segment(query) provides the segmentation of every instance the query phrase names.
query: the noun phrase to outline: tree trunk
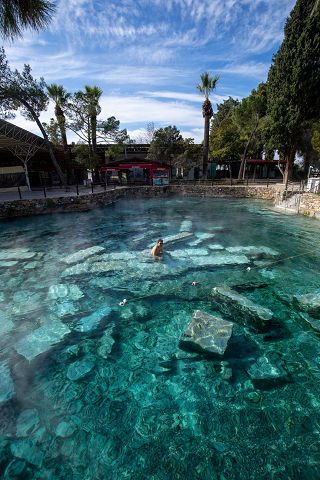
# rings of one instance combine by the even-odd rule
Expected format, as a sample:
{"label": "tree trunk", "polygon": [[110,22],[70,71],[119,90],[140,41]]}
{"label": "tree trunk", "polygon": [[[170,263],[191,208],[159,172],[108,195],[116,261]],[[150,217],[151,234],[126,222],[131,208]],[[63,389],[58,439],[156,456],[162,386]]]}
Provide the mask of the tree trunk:
{"label": "tree trunk", "polygon": [[92,149],[93,153],[96,153],[97,141],[97,117],[94,115],[95,116],[91,116],[90,122],[91,124],[91,133],[92,145]]}
{"label": "tree trunk", "polygon": [[66,186],[66,179],[55,157],[51,142],[50,142],[46,133],[38,117],[32,107],[24,100],[20,98],[19,99],[19,100],[31,114],[34,120],[37,124],[43,136],[44,140],[49,152],[52,162],[63,185]]}
{"label": "tree trunk", "polygon": [[23,163],[25,174],[27,186],[29,191],[31,191],[31,189],[29,177],[27,163],[27,161],[23,161]]}
{"label": "tree trunk", "polygon": [[208,155],[209,149],[209,131],[210,117],[211,116],[207,115],[204,118],[204,133],[203,154],[202,175],[202,176],[205,180],[207,177]]}
{"label": "tree trunk", "polygon": [[72,167],[70,151],[68,146],[66,132],[65,123],[66,125],[65,117],[64,113],[60,106],[56,104],[55,111],[56,118],[58,123],[61,135],[64,152],[66,163],[68,182],[71,183],[74,181],[74,173]]}
{"label": "tree trunk", "polygon": [[247,152],[250,144],[254,135],[255,135],[259,122],[259,118],[257,115],[255,124],[252,130],[251,131],[249,138],[245,147],[245,148],[241,161],[238,177],[239,180],[243,178],[245,173],[244,169],[246,158]]}
{"label": "tree trunk", "polygon": [[294,147],[292,147],[287,150],[285,157],[286,161],[286,166],[283,179],[283,182],[285,186],[285,190],[287,190],[289,180],[293,179],[292,178],[293,171],[293,167],[295,156],[296,151]]}

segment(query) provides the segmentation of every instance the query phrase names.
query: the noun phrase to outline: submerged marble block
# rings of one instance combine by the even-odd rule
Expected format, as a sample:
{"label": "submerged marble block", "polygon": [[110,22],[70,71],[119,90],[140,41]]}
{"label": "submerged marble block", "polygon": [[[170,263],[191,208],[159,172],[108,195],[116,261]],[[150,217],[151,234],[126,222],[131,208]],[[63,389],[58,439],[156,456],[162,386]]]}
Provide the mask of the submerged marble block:
{"label": "submerged marble block", "polygon": [[199,257],[195,257],[191,260],[198,266],[213,266],[234,265],[244,265],[250,263],[250,260],[244,255],[235,255],[228,253],[213,253],[208,256]]}
{"label": "submerged marble block", "polygon": [[319,289],[312,292],[306,294],[298,295],[293,296],[294,302],[298,304],[299,307],[303,310],[310,312],[319,312],[320,310],[320,289]]}
{"label": "submerged marble block", "polygon": [[15,292],[13,296],[12,305],[12,313],[15,314],[22,315],[20,314],[30,313],[33,311],[38,309],[41,300],[41,296],[39,293],[25,290],[21,290]]}
{"label": "submerged marble block", "polygon": [[25,357],[29,361],[33,359],[37,356],[48,351],[55,345],[59,343],[63,339],[66,334],[70,333],[70,329],[65,324],[55,321],[50,324],[46,324],[37,329],[33,331],[28,335],[17,342],[15,346],[15,350],[21,355]]}
{"label": "submerged marble block", "polygon": [[26,260],[32,258],[36,256],[36,252],[29,251],[28,249],[24,248],[17,248],[13,249],[1,249],[0,254],[0,261],[5,260],[3,261],[10,260]]}
{"label": "submerged marble block", "polygon": [[272,355],[272,357],[265,355],[258,358],[255,363],[250,366],[247,371],[252,381],[262,387],[274,386],[275,384],[284,382],[289,379],[288,373],[285,368],[282,361],[278,356]]}
{"label": "submerged marble block", "polygon": [[70,264],[79,262],[86,259],[91,256],[105,250],[104,247],[98,246],[94,246],[86,249],[80,250],[76,252],[61,259],[64,263]]}
{"label": "submerged marble block", "polygon": [[[164,242],[165,246],[169,244],[172,244],[182,240],[184,240],[193,236],[194,235],[190,232],[180,232],[180,233],[173,235],[168,236],[164,238]],[[153,246],[154,244],[150,245]]]}
{"label": "submerged marble block", "polygon": [[10,318],[5,314],[0,313],[0,335],[8,333],[13,330],[14,324]]}
{"label": "submerged marble block", "polygon": [[84,358],[84,359],[76,361],[69,366],[67,372],[67,376],[70,380],[75,381],[80,379],[86,376],[87,374],[91,372],[94,367],[95,366],[93,361],[92,360],[88,358]]}
{"label": "submerged marble block", "polygon": [[275,250],[268,247],[262,246],[238,246],[234,247],[228,247],[225,249],[231,253],[243,253],[249,255],[255,256],[262,255],[271,256],[275,256],[279,255],[279,252]]}
{"label": "submerged marble block", "polygon": [[300,313],[300,318],[301,318],[306,322],[315,330],[318,332],[320,332],[320,320],[312,317],[307,313]]}
{"label": "submerged marble block", "polygon": [[250,321],[255,323],[255,326],[263,326],[271,320],[273,319],[273,312],[266,308],[254,303],[243,295],[239,294],[228,287],[215,287],[212,291],[213,296],[225,302],[232,307],[241,312],[242,312],[244,317]]}
{"label": "submerged marble block", "polygon": [[195,235],[198,239],[203,240],[207,240],[212,238],[216,235],[214,233],[200,232],[196,232]]}
{"label": "submerged marble block", "polygon": [[51,285],[49,288],[48,296],[48,300],[66,299],[71,300],[78,300],[84,296],[83,292],[81,290],[77,285],[72,284],[66,285],[68,284],[57,284],[55,285]]}
{"label": "submerged marble block", "polygon": [[93,330],[97,328],[102,320],[104,318],[110,314],[111,310],[112,309],[108,306],[102,306],[90,315],[84,317],[79,320],[76,325],[74,329],[75,330],[81,332],[88,332]]}
{"label": "submerged marble block", "polygon": [[190,249],[186,249],[172,250],[169,252],[172,257],[177,258],[189,258],[193,256],[204,256],[208,255],[208,250],[205,248],[196,248]]}
{"label": "submerged marble block", "polygon": [[191,232],[192,230],[192,225],[193,225],[191,220],[183,220],[180,227],[180,232]]}
{"label": "submerged marble block", "polygon": [[10,260],[6,261],[0,261],[0,268],[9,268],[14,266],[18,264],[18,261],[16,260]]}
{"label": "submerged marble block", "polygon": [[8,366],[4,364],[0,363],[0,404],[9,400],[15,395],[15,389],[13,381],[11,377],[10,370]]}
{"label": "submerged marble block", "polygon": [[220,244],[212,244],[208,245],[208,247],[209,249],[214,251],[219,250],[224,250],[224,246]]}
{"label": "submerged marble block", "polygon": [[22,440],[17,440],[12,443],[10,447],[12,455],[17,458],[20,458],[25,460],[31,464],[41,468],[44,456],[44,453],[36,446],[34,442],[28,439],[24,439]]}
{"label": "submerged marble block", "polygon": [[39,415],[36,409],[26,409],[21,412],[17,419],[16,430],[16,437],[28,437],[34,433],[38,429],[40,425],[40,420]]}
{"label": "submerged marble block", "polygon": [[220,355],[218,356],[223,356],[227,347],[230,338],[232,334],[233,327],[233,323],[199,310],[195,310],[193,314],[192,319],[190,323],[180,339],[181,345],[189,346],[195,350]]}

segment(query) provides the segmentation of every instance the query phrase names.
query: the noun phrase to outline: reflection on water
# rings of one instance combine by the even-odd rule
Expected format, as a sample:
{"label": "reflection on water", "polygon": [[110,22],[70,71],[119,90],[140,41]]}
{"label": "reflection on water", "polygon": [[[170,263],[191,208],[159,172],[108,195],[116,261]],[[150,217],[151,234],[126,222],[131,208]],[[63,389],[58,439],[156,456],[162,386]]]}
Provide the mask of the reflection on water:
{"label": "reflection on water", "polygon": [[[183,199],[175,197],[167,200],[132,200],[87,213],[45,216],[15,220],[1,224],[0,274],[0,469],[4,478],[39,479],[246,479],[318,479],[320,475],[319,437],[320,405],[320,345],[319,224],[309,219],[282,215],[271,210],[262,202],[217,199]],[[179,341],[196,309],[234,322],[233,333],[223,358],[205,355],[190,348],[183,350]],[[149,250],[158,238],[164,238],[166,253],[162,261],[153,261]],[[252,318],[271,311],[266,325],[258,329]],[[213,293],[213,287],[219,287],[219,295]]]}

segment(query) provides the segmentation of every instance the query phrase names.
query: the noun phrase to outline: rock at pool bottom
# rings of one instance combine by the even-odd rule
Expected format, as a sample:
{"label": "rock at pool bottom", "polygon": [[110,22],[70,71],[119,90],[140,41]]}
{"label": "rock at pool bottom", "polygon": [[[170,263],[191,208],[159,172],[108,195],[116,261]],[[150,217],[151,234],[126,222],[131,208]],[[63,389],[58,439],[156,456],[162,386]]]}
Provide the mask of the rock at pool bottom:
{"label": "rock at pool bottom", "polygon": [[293,298],[294,302],[298,304],[299,308],[310,313],[315,313],[319,315],[320,313],[320,289],[319,289],[310,293],[299,295],[295,295]]}
{"label": "rock at pool bottom", "polygon": [[75,330],[81,332],[89,332],[99,327],[101,321],[111,313],[111,309],[110,307],[105,305],[101,307],[94,312],[92,314],[82,318],[78,321],[74,329]]}
{"label": "rock at pool bottom", "polygon": [[10,370],[8,366],[4,364],[0,364],[0,404],[9,400],[15,395],[15,389],[13,381],[10,374]]}
{"label": "rock at pool bottom", "polygon": [[280,385],[289,380],[289,376],[280,357],[274,354],[260,356],[250,367],[247,371],[251,379],[256,386],[261,388],[265,388],[274,387]]}
{"label": "rock at pool bottom", "polygon": [[71,254],[61,259],[62,262],[69,264],[76,263],[82,261],[95,254],[100,253],[105,250],[104,247],[98,246],[94,246],[89,248],[81,250],[73,254]]}
{"label": "rock at pool bottom", "polygon": [[232,334],[233,324],[220,318],[197,309],[193,314],[192,320],[183,334],[180,340],[181,347],[187,347],[202,352],[223,356],[228,345],[228,342]]}
{"label": "rock at pool bottom", "polygon": [[55,345],[59,343],[63,340],[64,336],[70,333],[70,329],[64,324],[57,321],[55,321],[50,324],[43,325],[43,326],[35,330],[25,337],[18,341],[15,347],[16,351],[21,355],[25,357],[27,360],[31,361],[37,356],[48,351]]}
{"label": "rock at pool bottom", "polygon": [[243,295],[239,294],[228,287],[215,287],[212,292],[213,296],[223,302],[227,304],[228,307],[235,309],[237,313],[242,313],[245,322],[257,328],[264,328],[273,318],[273,312],[270,310],[254,303]]}

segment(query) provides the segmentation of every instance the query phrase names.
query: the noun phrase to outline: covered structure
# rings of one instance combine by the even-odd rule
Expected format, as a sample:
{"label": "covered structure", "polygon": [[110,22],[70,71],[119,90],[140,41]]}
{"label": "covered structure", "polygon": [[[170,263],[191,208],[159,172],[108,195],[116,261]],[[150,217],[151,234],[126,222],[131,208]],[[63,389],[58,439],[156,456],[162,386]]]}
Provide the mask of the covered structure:
{"label": "covered structure", "polygon": [[115,183],[132,185],[137,184],[168,185],[169,183],[170,167],[165,164],[150,161],[146,159],[133,158],[130,159],[120,160],[109,163],[105,166],[100,168],[100,172],[101,180],[107,183]]}
{"label": "covered structure", "polygon": [[[47,146],[43,138],[7,121],[0,119],[0,188],[6,188],[21,187],[30,188],[30,184],[35,187],[47,185],[45,186],[60,185],[60,180],[50,158]],[[63,150],[55,149],[55,155],[60,165],[65,162]]]}

